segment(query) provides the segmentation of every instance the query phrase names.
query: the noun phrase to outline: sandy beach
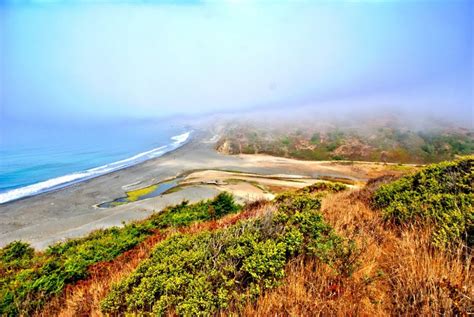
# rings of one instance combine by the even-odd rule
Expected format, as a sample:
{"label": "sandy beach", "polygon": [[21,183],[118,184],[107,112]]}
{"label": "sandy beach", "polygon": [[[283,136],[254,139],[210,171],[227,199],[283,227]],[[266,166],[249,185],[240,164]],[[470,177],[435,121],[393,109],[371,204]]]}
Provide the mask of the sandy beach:
{"label": "sandy beach", "polygon": [[[0,205],[0,247],[14,240],[29,241],[36,249],[42,249],[56,242],[71,238],[83,236],[96,229],[119,226],[126,222],[143,219],[154,212],[158,212],[167,206],[178,203],[185,199],[192,202],[210,198],[223,190],[232,192],[240,202],[262,198],[271,199],[277,191],[292,188],[299,188],[323,179],[342,179],[355,185],[364,183],[368,178],[377,176],[387,172],[387,167],[381,164],[365,163],[349,164],[345,163],[304,161],[261,155],[223,155],[214,150],[217,137],[205,132],[196,132],[191,141],[180,148],[161,157],[118,171],[92,179],[52,192],[46,193]],[[136,201],[111,208],[97,208],[98,204],[116,199],[125,195],[127,191],[143,188],[178,176],[182,177],[179,188],[156,197]]]}

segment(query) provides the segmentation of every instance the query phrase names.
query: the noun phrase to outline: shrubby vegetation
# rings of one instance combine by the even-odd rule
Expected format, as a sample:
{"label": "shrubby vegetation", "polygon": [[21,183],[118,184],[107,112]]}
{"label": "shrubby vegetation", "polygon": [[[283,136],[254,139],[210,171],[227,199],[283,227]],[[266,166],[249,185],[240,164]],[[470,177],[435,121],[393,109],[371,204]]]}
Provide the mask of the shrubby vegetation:
{"label": "shrubby vegetation", "polygon": [[434,225],[433,241],[436,246],[445,246],[450,243],[463,240],[470,246],[474,245],[474,155],[451,162],[445,162],[432,165],[416,174],[404,177],[392,183],[383,186],[376,191],[373,200],[375,206],[382,209],[384,217],[399,223],[410,223],[417,222]]}
{"label": "shrubby vegetation", "polygon": [[170,207],[144,221],[127,225],[122,228],[113,228],[97,231],[84,238],[71,240],[51,246],[43,253],[36,253],[28,244],[18,241],[13,242],[0,250],[0,315],[29,315],[44,304],[46,300],[52,296],[61,292],[66,285],[87,277],[88,273],[87,269],[92,264],[104,261],[110,261],[122,253],[134,247],[155,231],[167,227],[188,225],[193,222],[206,220],[220,217],[226,214],[236,212],[240,207],[234,203],[233,197],[226,193],[220,193],[215,199],[194,204],[183,203],[174,207]]}
{"label": "shrubby vegetation", "polygon": [[[277,212],[270,208],[262,215],[254,219],[239,222],[227,228],[211,232],[203,232],[196,234],[178,234],[158,244],[149,259],[143,262],[134,273],[115,286],[102,303],[103,312],[113,314],[123,313],[148,312],[158,315],[173,311],[179,315],[208,315],[232,306],[237,309],[248,300],[254,299],[266,289],[277,286],[284,275],[284,268],[289,259],[298,255],[317,256],[327,263],[332,264],[345,255],[350,253],[354,247],[344,243],[323,220],[319,212],[320,199],[306,193],[283,194],[276,199]],[[346,267],[348,273],[351,268]]]}
{"label": "shrubby vegetation", "polygon": [[349,187],[344,184],[337,182],[317,182],[313,184],[305,187],[300,190],[302,192],[308,193],[327,192],[331,192],[333,193],[342,191],[347,189]]}
{"label": "shrubby vegetation", "polygon": [[[473,249],[456,242],[457,248],[444,248],[453,242],[461,241],[473,246],[474,156],[434,165],[414,174],[395,180],[390,175],[371,182],[362,190],[325,196],[324,219],[321,213],[321,197],[327,193],[339,193],[347,188],[343,183],[319,182],[296,191],[280,194],[272,203],[259,201],[248,205],[243,213],[218,221],[214,220],[241,209],[228,193],[221,193],[215,199],[192,204],[185,201],[143,221],[117,228],[97,231],[85,238],[72,240],[52,246],[43,253],[36,253],[28,244],[17,241],[0,250],[0,315],[32,315],[49,299],[63,290],[66,285],[88,277],[99,287],[95,288],[86,283],[88,297],[79,292],[76,298],[64,297],[70,307],[66,314],[97,312],[99,300],[102,313],[113,315],[137,314],[164,315],[210,315],[222,312],[239,315],[249,313],[254,309],[268,315],[283,309],[296,315],[310,314],[314,309],[326,313],[358,311],[369,314],[376,312],[406,314],[423,312],[429,314],[451,313],[456,314],[470,310],[469,297],[473,286],[469,279]],[[149,249],[122,274],[101,277],[96,280],[88,273],[94,263],[112,260],[120,272],[122,258],[114,258],[135,246],[154,233],[164,240],[149,240],[142,245]],[[120,281],[111,288],[102,284],[111,276]],[[204,221],[211,221],[201,226],[180,230],[173,229]],[[385,225],[382,217],[402,226]],[[60,309],[56,308],[43,314],[55,315]]]}
{"label": "shrubby vegetation", "polygon": [[419,132],[418,135],[423,139],[424,143],[421,147],[426,160],[431,162],[439,160],[439,157],[446,159],[452,158],[451,153],[458,154],[470,154],[474,153],[474,139],[471,134],[471,138],[463,138],[458,135],[440,134],[427,133]]}
{"label": "shrubby vegetation", "polygon": [[210,220],[219,218],[227,214],[239,211],[240,206],[235,203],[232,195],[223,191],[212,200],[203,201],[190,205],[187,200],[178,205],[166,208],[163,212],[155,214],[149,219],[155,228],[165,228],[171,226],[179,227],[188,225],[192,222]]}
{"label": "shrubby vegetation", "polygon": [[342,126],[322,129],[308,126],[303,131],[299,128],[283,126],[279,128],[259,125],[237,124],[228,126],[223,137],[218,143],[217,148],[231,154],[243,153],[248,154],[263,153],[271,155],[289,157],[306,160],[349,160],[378,161],[402,163],[430,163],[454,159],[456,155],[468,155],[474,153],[474,133],[470,131],[453,130],[443,131],[438,130],[424,131],[418,131],[392,126],[381,126],[377,125],[355,129]]}
{"label": "shrubby vegetation", "polygon": [[0,312],[6,315],[29,314],[42,305],[47,298],[62,291],[65,285],[83,278],[87,276],[87,266],[100,261],[108,261],[142,241],[145,237],[151,233],[149,224],[132,224],[121,229],[115,228],[98,231],[83,239],[77,239],[55,245],[46,250],[46,252],[34,254],[30,246],[18,241],[11,243],[0,251],[0,268],[2,275],[0,282]]}

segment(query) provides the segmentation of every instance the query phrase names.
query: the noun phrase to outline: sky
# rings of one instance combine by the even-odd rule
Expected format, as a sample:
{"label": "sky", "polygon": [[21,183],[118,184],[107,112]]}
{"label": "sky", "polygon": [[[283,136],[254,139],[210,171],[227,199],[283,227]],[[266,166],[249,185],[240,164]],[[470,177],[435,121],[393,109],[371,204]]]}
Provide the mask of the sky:
{"label": "sky", "polygon": [[388,106],[427,112],[460,120],[473,128],[473,88],[474,2],[453,0],[413,1],[408,0],[390,1],[266,1],[250,0],[192,1],[94,1],[66,0],[18,1],[0,0],[0,121],[18,120],[110,118],[147,118],[237,111],[262,107],[293,107],[303,105],[324,106],[333,101],[330,111],[359,106],[374,107]]}

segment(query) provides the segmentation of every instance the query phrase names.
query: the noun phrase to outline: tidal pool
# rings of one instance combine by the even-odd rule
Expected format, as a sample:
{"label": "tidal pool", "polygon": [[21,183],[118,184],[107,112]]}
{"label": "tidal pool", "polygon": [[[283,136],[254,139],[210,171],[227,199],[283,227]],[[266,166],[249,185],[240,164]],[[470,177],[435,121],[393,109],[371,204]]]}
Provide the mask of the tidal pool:
{"label": "tidal pool", "polygon": [[163,182],[138,189],[129,191],[126,192],[126,197],[121,197],[116,199],[112,201],[102,203],[96,206],[100,208],[110,208],[121,205],[158,196],[175,187],[179,185],[178,184],[183,178],[177,178],[172,180]]}

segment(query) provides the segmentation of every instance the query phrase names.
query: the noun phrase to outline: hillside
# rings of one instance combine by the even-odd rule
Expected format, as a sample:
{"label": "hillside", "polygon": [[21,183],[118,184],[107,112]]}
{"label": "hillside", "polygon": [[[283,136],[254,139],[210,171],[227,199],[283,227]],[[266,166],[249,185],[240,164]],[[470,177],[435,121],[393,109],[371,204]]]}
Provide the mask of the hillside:
{"label": "hillside", "polygon": [[304,121],[296,121],[292,124],[276,125],[269,126],[262,122],[252,121],[245,123],[239,121],[228,124],[222,131],[217,147],[218,151],[228,154],[266,154],[308,160],[348,160],[405,163],[430,163],[453,159],[458,155],[468,155],[474,153],[474,131],[454,127],[442,129],[438,127],[422,128],[403,124],[401,118],[394,122],[390,121],[365,120],[368,126],[363,126],[359,123],[345,122],[308,123]]}
{"label": "hillside", "polygon": [[470,156],[455,161],[436,164],[401,178],[389,175],[370,180],[364,187],[351,189],[341,183],[319,182],[301,189],[281,193],[271,201],[257,201],[243,206],[237,205],[231,195],[222,193],[212,200],[191,204],[186,202],[166,209],[143,221],[116,228],[98,231],[84,238],[72,240],[52,246],[44,252],[36,252],[26,243],[14,242],[0,250],[0,313],[7,316],[24,315],[122,315],[126,314],[181,315],[237,314],[244,315],[408,315],[466,315],[474,312],[474,275],[472,270],[474,222],[474,157]]}

